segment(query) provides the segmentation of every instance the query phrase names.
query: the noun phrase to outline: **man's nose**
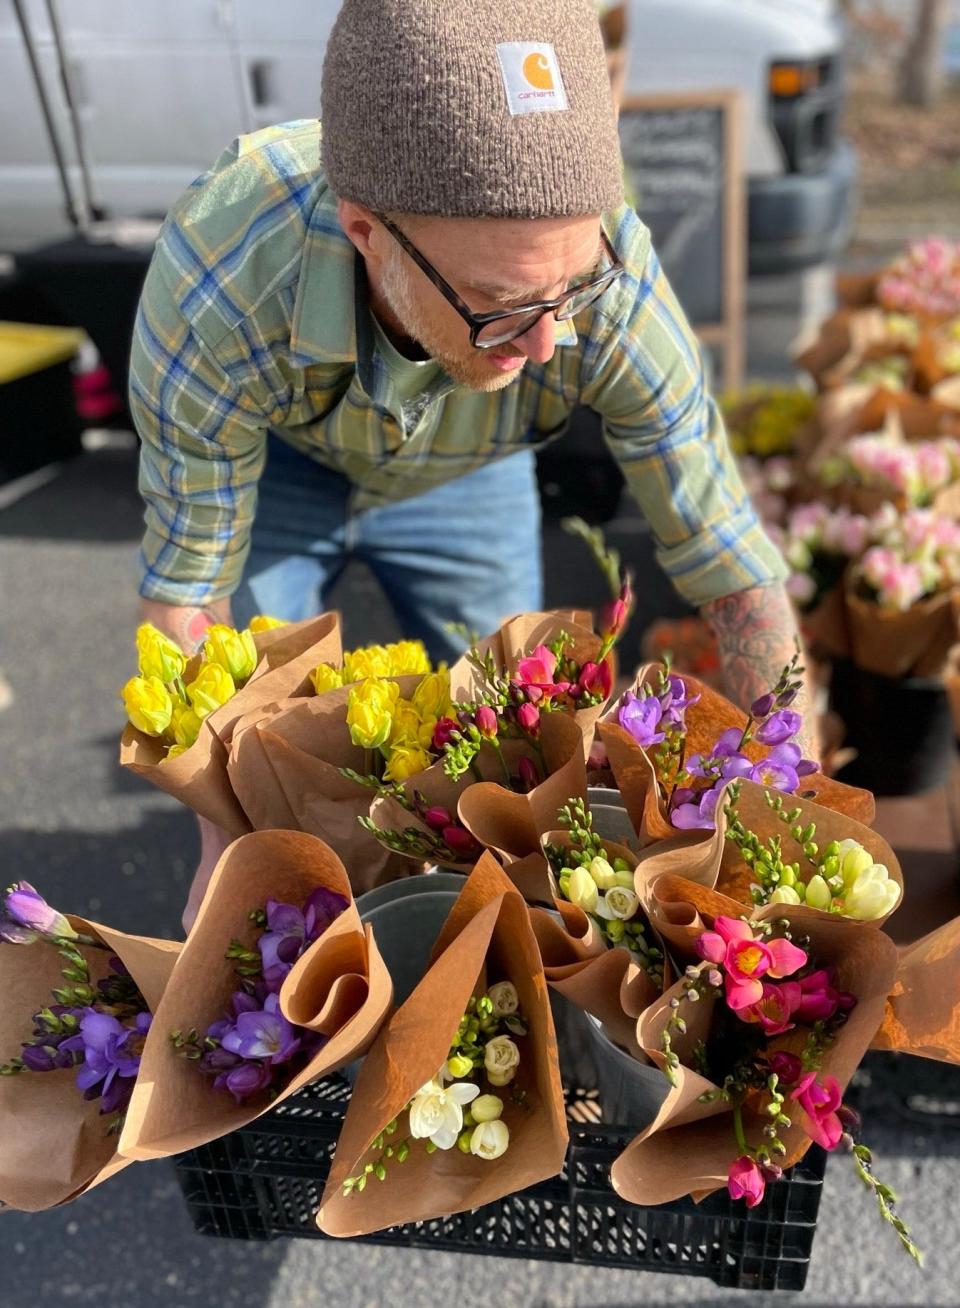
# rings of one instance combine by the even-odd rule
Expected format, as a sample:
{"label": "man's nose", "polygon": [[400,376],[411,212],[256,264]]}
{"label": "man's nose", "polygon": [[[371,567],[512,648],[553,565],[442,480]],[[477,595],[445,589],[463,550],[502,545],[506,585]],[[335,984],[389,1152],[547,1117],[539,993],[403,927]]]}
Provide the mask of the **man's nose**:
{"label": "man's nose", "polygon": [[532,361],[538,363],[546,363],[551,359],[555,351],[555,318],[552,312],[543,315],[527,332],[513,342],[519,351]]}

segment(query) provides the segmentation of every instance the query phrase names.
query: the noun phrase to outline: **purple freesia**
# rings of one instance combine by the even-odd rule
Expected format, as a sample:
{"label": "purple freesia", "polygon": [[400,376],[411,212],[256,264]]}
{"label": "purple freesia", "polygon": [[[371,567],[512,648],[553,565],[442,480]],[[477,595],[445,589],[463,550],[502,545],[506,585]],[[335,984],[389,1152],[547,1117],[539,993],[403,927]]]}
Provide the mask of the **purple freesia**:
{"label": "purple freesia", "polygon": [[683,680],[675,674],[670,674],[668,678],[668,688],[659,698],[663,712],[663,721],[674,728],[682,728],[685,724],[685,713],[687,709],[700,701],[701,695],[688,695],[686,686]]}
{"label": "purple freesia", "polygon": [[663,715],[663,706],[655,696],[638,697],[629,691],[620,708],[618,717],[620,725],[630,734],[638,745],[644,748],[662,742],[665,738],[665,732],[657,730]]}
{"label": "purple freesia", "polygon": [[[75,938],[77,934],[70,925],[66,917],[51,907],[29,882],[22,881],[10,886],[4,897],[2,910],[7,922],[2,924],[11,928],[5,931],[0,925],[0,935],[10,943],[29,943],[38,936],[52,936],[60,938]],[[24,937],[21,931],[26,931],[29,937]]]}
{"label": "purple freesia", "polygon": [[267,1088],[270,1084],[273,1076],[270,1064],[265,1062],[241,1062],[236,1066],[218,1075],[214,1082],[214,1089],[226,1089],[231,1093],[238,1104]]}
{"label": "purple freesia", "polygon": [[738,752],[734,752],[721,760],[720,774],[721,780],[728,781],[748,775],[752,769],[752,763],[746,755]]}
{"label": "purple freesia", "polygon": [[788,764],[777,762],[769,757],[753,767],[748,775],[748,779],[756,784],[787,793],[792,793],[798,788],[799,778],[796,769]]}
{"label": "purple freesia", "polygon": [[699,800],[694,800],[680,804],[673,809],[670,815],[671,824],[677,829],[713,829],[715,825],[715,812],[720,792],[719,788],[712,788],[699,793]]}
{"label": "purple freesia", "polygon": [[776,695],[772,692],[768,692],[753,702],[750,709],[750,713],[753,718],[757,720],[762,720],[768,717],[773,711],[777,703]]}
{"label": "purple freesia", "polygon": [[296,1029],[279,1011],[279,995],[270,994],[265,1002],[263,1010],[256,1012],[246,1012],[239,1015],[233,1030],[225,1034],[221,1042],[223,1048],[246,1059],[263,1059],[275,1064],[286,1062],[299,1050],[301,1042]]}
{"label": "purple freesia", "polygon": [[311,894],[306,903],[304,911],[304,917],[306,929],[306,940],[311,943],[319,938],[348,907],[348,899],[324,887],[319,887]]}
{"label": "purple freesia", "polygon": [[738,753],[744,733],[738,727],[731,727],[723,732],[713,747],[712,756],[716,758],[726,758]]}
{"label": "purple freesia", "polygon": [[110,1113],[118,1110],[127,1101],[139,1069],[143,1043],[152,1021],[150,1013],[138,1013],[133,1027],[127,1027],[111,1015],[88,1009],[81,1020],[79,1034],[61,1043],[61,1049],[77,1047],[78,1041],[83,1047],[84,1061],[77,1071],[76,1085],[89,1098],[102,1098],[101,1113]]}
{"label": "purple freesia", "polygon": [[772,746],[777,746],[791,739],[802,728],[802,718],[800,714],[792,710],[784,709],[775,713],[759,726],[755,734],[755,739],[760,743]]}

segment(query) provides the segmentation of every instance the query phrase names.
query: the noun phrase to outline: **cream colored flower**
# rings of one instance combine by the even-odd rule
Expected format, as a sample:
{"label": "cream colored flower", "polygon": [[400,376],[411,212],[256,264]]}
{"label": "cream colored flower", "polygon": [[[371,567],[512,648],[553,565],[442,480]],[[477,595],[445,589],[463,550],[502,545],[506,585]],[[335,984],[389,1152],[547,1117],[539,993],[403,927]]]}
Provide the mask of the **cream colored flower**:
{"label": "cream colored flower", "polygon": [[502,1100],[497,1095],[481,1095],[473,1101],[470,1111],[475,1121],[479,1123],[494,1121],[501,1117],[504,1105]]}
{"label": "cream colored flower", "polygon": [[873,920],[885,916],[893,910],[900,898],[901,891],[897,882],[891,878],[885,865],[873,864],[860,871],[846,892],[843,910],[845,916],[865,921]]}
{"label": "cream colored flower", "polygon": [[484,1065],[488,1081],[495,1086],[504,1086],[514,1079],[520,1060],[520,1052],[514,1040],[507,1036],[496,1036],[486,1043],[484,1051]]}
{"label": "cream colored flower", "polygon": [[572,903],[589,913],[593,913],[597,911],[598,891],[596,884],[588,871],[582,867],[577,867],[572,870],[569,878],[567,896]]}
{"label": "cream colored flower", "polygon": [[501,981],[488,988],[487,995],[493,1006],[493,1015],[498,1018],[512,1015],[516,1013],[519,1007],[519,997],[515,986],[510,981]]}
{"label": "cream colored flower", "polygon": [[590,863],[587,870],[600,891],[608,890],[617,884],[617,874],[607,859],[597,855]]}
{"label": "cream colored flower", "polygon": [[618,919],[624,921],[629,920],[635,916],[639,909],[640,903],[639,898],[634,890],[618,886],[614,886],[599,898],[595,915],[605,920]]}
{"label": "cream colored flower", "polygon": [[454,1146],[463,1128],[463,1106],[473,1101],[479,1094],[479,1088],[471,1083],[455,1083],[444,1086],[437,1078],[422,1087],[412,1099],[409,1109],[410,1134],[415,1138],[431,1140],[438,1149],[448,1150]]}
{"label": "cream colored flower", "polygon": [[470,1142],[471,1153],[490,1162],[500,1157],[507,1151],[509,1143],[509,1129],[502,1120],[496,1119],[479,1123],[473,1131]]}
{"label": "cream colored flower", "polygon": [[801,902],[799,895],[793,887],[780,885],[771,895],[769,901],[771,903],[797,905]]}

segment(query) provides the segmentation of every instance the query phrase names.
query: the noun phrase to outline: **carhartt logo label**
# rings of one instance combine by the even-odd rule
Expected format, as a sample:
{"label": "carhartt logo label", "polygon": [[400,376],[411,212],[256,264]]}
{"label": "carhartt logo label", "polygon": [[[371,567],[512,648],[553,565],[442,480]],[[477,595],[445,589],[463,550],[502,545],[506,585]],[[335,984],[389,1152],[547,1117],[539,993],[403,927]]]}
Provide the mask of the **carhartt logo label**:
{"label": "carhartt logo label", "polygon": [[567,110],[569,106],[555,50],[551,44],[529,42],[499,43],[497,49],[510,115]]}
{"label": "carhartt logo label", "polygon": [[545,54],[538,52],[528,56],[523,62],[523,73],[527,80],[533,87],[544,90],[554,90],[553,78],[550,69],[550,62]]}

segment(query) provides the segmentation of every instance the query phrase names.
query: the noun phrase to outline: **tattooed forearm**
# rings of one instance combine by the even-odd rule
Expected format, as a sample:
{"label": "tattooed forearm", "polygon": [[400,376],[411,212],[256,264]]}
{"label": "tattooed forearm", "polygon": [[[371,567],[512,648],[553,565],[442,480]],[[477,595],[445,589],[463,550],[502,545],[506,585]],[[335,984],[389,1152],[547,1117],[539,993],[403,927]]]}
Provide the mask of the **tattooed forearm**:
{"label": "tattooed forearm", "polygon": [[[758,587],[719,599],[704,606],[703,614],[716,635],[727,691],[732,700],[745,710],[758,697],[773,687],[794,652],[799,635],[792,607],[782,585]],[[808,757],[820,758],[819,743],[815,720],[813,686],[809,673],[804,674],[804,687],[795,706],[804,717],[804,727],[798,742]]]}
{"label": "tattooed forearm", "polygon": [[140,622],[151,622],[166,635],[177,642],[185,652],[192,654],[203,641],[206,629],[215,623],[231,623],[229,599],[214,601],[203,608],[192,606],[175,606],[145,599],[140,600]]}

